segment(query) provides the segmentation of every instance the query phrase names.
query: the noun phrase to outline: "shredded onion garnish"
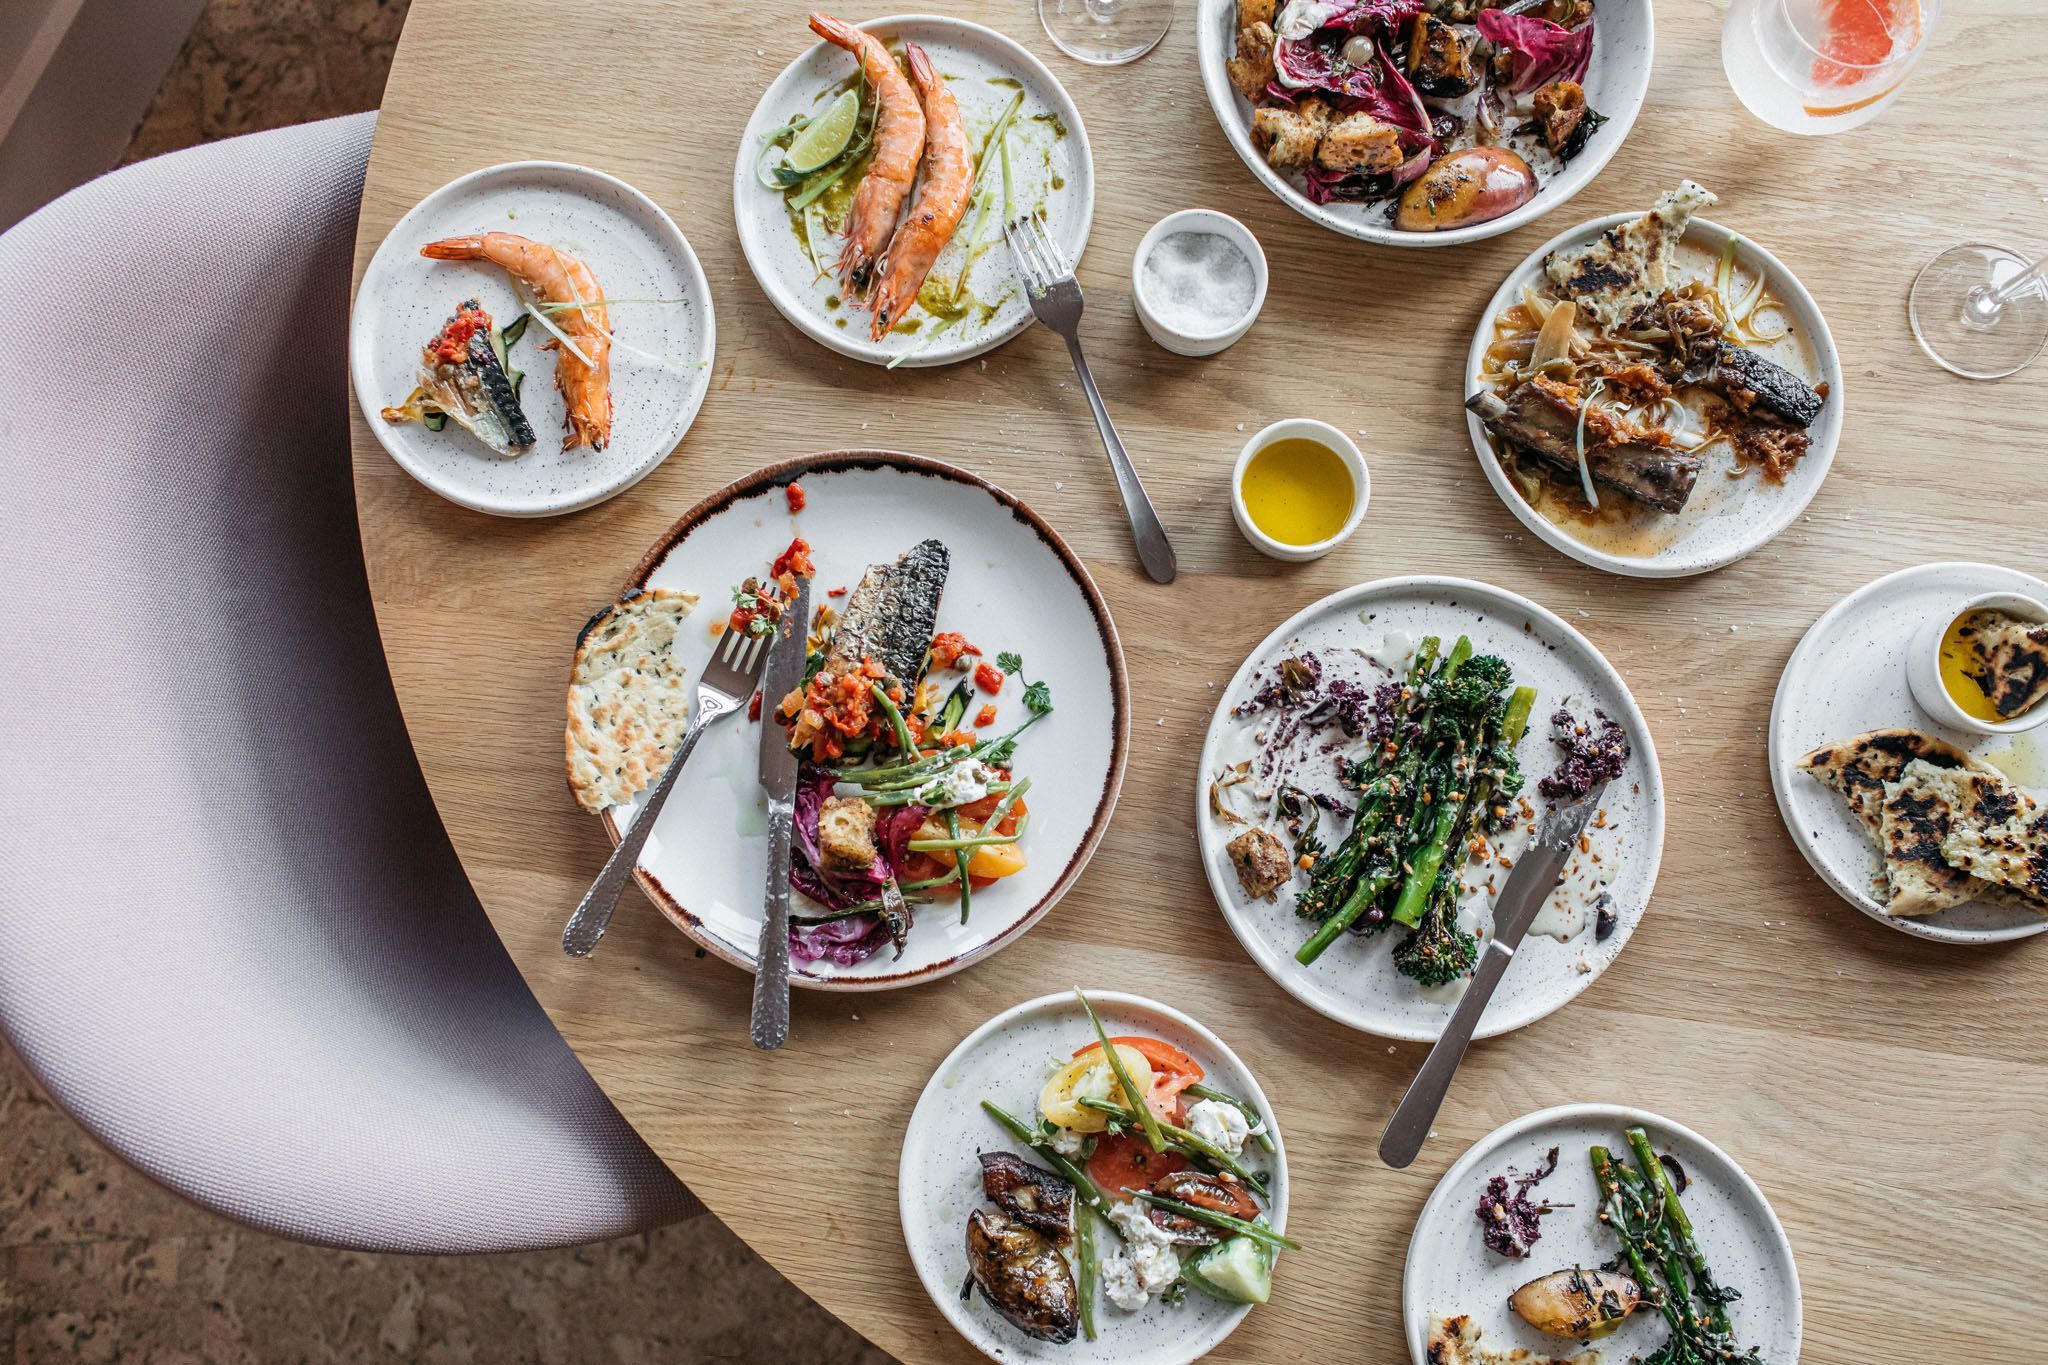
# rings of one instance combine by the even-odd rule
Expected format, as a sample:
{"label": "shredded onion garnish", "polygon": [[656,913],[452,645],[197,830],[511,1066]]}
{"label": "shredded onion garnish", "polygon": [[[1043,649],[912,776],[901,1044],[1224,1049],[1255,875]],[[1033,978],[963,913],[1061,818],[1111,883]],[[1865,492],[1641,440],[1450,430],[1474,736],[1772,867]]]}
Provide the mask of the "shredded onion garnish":
{"label": "shredded onion garnish", "polygon": [[1589,387],[1581,401],[1576,432],[1576,443],[1577,463],[1582,487],[1590,507],[1597,511],[1599,507],[1599,500],[1594,486],[1586,453],[1585,436],[1586,417],[1595,399],[1604,387],[1604,380],[1596,378]]}

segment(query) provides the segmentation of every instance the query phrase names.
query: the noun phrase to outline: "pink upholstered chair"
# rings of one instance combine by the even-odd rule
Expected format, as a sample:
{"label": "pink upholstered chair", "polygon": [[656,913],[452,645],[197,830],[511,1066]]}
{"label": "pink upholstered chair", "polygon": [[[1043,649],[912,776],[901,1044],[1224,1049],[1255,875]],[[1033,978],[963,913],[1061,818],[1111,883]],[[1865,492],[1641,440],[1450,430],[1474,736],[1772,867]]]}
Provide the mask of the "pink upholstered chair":
{"label": "pink upholstered chair", "polygon": [[596,1088],[525,987],[470,890],[417,770],[387,676],[360,559],[350,475],[344,348],[352,241],[373,119],[366,115],[221,142],[122,170],[67,195],[0,236],[0,310],[12,332],[0,372],[0,1028],[55,1100],[109,1148],[172,1189],[226,1216],[305,1240],[368,1249],[432,1252],[528,1248],[607,1238],[686,1216],[700,1208]]}

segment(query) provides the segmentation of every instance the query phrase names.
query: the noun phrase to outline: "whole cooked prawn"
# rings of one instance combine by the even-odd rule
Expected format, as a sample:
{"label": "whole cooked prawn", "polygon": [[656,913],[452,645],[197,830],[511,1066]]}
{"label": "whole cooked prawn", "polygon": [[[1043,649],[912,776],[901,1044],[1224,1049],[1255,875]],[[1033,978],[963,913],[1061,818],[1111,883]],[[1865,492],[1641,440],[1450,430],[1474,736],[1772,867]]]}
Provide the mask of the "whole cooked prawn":
{"label": "whole cooked prawn", "polygon": [[568,432],[563,441],[564,451],[585,445],[601,451],[609,441],[612,419],[609,371],[610,330],[602,290],[585,264],[558,248],[511,233],[494,231],[433,241],[421,248],[421,255],[436,260],[485,260],[506,270],[541,304],[565,305],[558,311],[550,310],[547,321],[573,341],[575,350],[552,341],[558,350],[556,381],[565,401]]}
{"label": "whole cooked prawn", "polygon": [[896,321],[916,303],[919,292],[934,262],[952,237],[968,206],[975,178],[964,125],[954,97],[919,45],[905,44],[911,75],[923,103],[926,126],[923,181],[910,212],[889,243],[884,279],[871,298],[873,339],[882,340]]}
{"label": "whole cooked prawn", "polygon": [[856,298],[869,291],[902,205],[913,184],[926,138],[926,118],[916,94],[880,39],[821,11],[809,17],[809,27],[820,37],[856,56],[877,100],[873,157],[856,191],[844,229],[845,241],[837,265],[843,289]]}

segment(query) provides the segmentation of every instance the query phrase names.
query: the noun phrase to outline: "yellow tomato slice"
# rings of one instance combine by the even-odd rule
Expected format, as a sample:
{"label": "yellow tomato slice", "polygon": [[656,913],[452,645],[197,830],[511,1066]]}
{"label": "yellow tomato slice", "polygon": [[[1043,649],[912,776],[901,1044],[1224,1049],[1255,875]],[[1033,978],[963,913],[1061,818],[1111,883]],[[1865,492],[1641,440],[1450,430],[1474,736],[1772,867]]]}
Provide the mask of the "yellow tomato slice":
{"label": "yellow tomato slice", "polygon": [[1012,843],[978,848],[973,850],[968,863],[969,875],[976,878],[999,879],[1023,870],[1028,861],[1016,844]]}
{"label": "yellow tomato slice", "polygon": [[[1113,1103],[1130,1104],[1113,1073],[1097,1051],[1071,1061],[1054,1073],[1042,1089],[1039,1099],[1039,1111],[1054,1124],[1084,1133],[1104,1132],[1108,1122],[1108,1115],[1079,1103],[1080,1096],[1095,1093]],[[1117,1051],[1135,1086],[1149,1095],[1154,1075],[1150,1062],[1134,1048],[1119,1043]],[[1108,1079],[1104,1088],[1100,1079],[1089,1081],[1090,1076],[1099,1066]]]}

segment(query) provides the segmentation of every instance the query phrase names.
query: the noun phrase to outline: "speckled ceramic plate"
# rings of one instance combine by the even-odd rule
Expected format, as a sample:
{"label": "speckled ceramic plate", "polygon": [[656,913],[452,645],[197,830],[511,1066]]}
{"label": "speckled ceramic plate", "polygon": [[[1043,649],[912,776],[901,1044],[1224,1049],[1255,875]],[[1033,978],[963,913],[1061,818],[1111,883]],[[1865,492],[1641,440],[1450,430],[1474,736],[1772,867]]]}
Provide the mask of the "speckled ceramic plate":
{"label": "speckled ceramic plate", "polygon": [[[836,235],[820,242],[815,266],[781,193],[763,184],[758,169],[765,136],[794,117],[818,111],[855,79],[856,59],[837,47],[817,40],[765,90],[741,140],[732,184],[738,232],[750,268],[776,309],[805,334],[836,351],[870,363],[921,367],[947,364],[982,354],[1027,328],[1033,319],[1000,232],[1001,202],[992,210],[964,291],[972,306],[942,331],[922,307],[880,341],[870,339],[870,315],[845,299],[831,267],[840,246]],[[978,149],[1006,105],[1021,88],[1025,97],[1008,134],[1015,204],[1042,204],[1047,224],[1070,263],[1078,264],[1089,238],[1094,204],[1093,156],[1079,111],[1053,74],[1021,45],[994,30],[964,20],[934,15],[893,15],[861,24],[900,51],[902,41],[917,42],[931,57],[959,103],[973,149]],[[976,222],[971,210],[932,269],[933,279],[957,280]],[[773,36],[787,48],[812,39],[799,13],[792,13]]]}
{"label": "speckled ceramic plate", "polygon": [[1604,0],[1599,8],[1593,55],[1585,84],[1589,106],[1608,117],[1577,158],[1544,179],[1536,196],[1515,211],[1485,223],[1430,234],[1395,229],[1387,216],[1391,202],[1315,204],[1302,190],[1297,176],[1272,167],[1251,139],[1252,108],[1229,82],[1226,64],[1235,54],[1239,28],[1237,0],[1199,0],[1197,11],[1197,56],[1202,83],[1212,111],[1232,148],[1260,182],[1279,200],[1330,231],[1379,245],[1414,248],[1451,246],[1504,234],[1531,222],[1568,201],[1598,174],[1619,149],[1641,110],[1650,82],[1654,43],[1654,22],[1650,0]]}
{"label": "speckled ceramic plate", "polygon": [[[476,171],[436,190],[403,217],[379,247],[358,288],[351,321],[350,364],[356,397],[368,427],[398,464],[427,487],[462,506],[501,516],[540,517],[573,511],[606,500],[641,480],[669,455],[692,423],[706,392],[715,341],[713,305],[706,279],[687,240],[659,206],[623,181],[579,165],[523,161]],[[602,451],[561,449],[564,412],[547,330],[535,323],[512,350],[512,364],[526,372],[520,398],[538,438],[535,448],[514,459],[501,459],[453,423],[437,434],[418,424],[384,422],[379,409],[402,402],[413,387],[421,351],[463,299],[476,297],[501,325],[517,316],[521,308],[506,272],[486,263],[429,261],[418,254],[424,243],[493,229],[556,245],[582,259],[605,291],[615,344],[611,356],[614,421],[611,443]]]}
{"label": "speckled ceramic plate", "polygon": [[[1083,870],[1106,828],[1120,788],[1128,744],[1128,682],[1116,630],[1091,577],[1062,540],[1021,501],[970,473],[922,457],[879,451],[841,451],[771,465],[717,492],[684,515],[645,556],[621,591],[650,585],[696,592],[702,601],[677,641],[693,680],[715,644],[710,627],[730,613],[730,591],[748,574],[761,574],[797,533],[811,544],[817,569],[812,602],[824,606],[830,588],[852,588],[869,564],[892,559],[929,535],[943,540],[952,554],[937,629],[959,631],[990,653],[1018,652],[1027,678],[1048,682],[1055,709],[1019,740],[1016,771],[1032,780],[1026,869],[974,894],[969,923],[960,923],[957,900],[920,908],[901,959],[886,950],[853,967],[824,961],[791,965],[794,986],[846,990],[887,990],[949,975],[1012,942],[1053,907]],[[766,805],[758,780],[758,723],[741,718],[715,725],[699,743],[641,855],[636,877],[649,896],[677,926],[724,960],[751,971],[759,939],[767,859]],[[1012,727],[1023,718],[1022,679],[1011,677],[996,697],[998,727]],[[639,809],[628,803],[602,817],[615,839]],[[804,512],[791,516],[785,489],[799,479],[808,497]]]}
{"label": "speckled ceramic plate", "polygon": [[[1690,1180],[1680,1197],[1715,1276],[1744,1296],[1729,1311],[1742,1342],[1759,1347],[1766,1365],[1795,1365],[1802,1341],[1802,1297],[1791,1245],[1762,1191],[1724,1151],[1684,1126],[1643,1110],[1600,1103],[1551,1108],[1515,1120],[1479,1140],[1450,1168],[1425,1204],[1411,1237],[1403,1280],[1403,1316],[1413,1365],[1425,1365],[1425,1343],[1434,1318],[1466,1314],[1482,1331],[1481,1346],[1498,1351],[1521,1347],[1546,1358],[1571,1355],[1578,1347],[1525,1324],[1506,1304],[1515,1288],[1553,1270],[1600,1265],[1620,1249],[1596,1219],[1600,1195],[1588,1151],[1599,1144],[1632,1163],[1624,1130],[1643,1125],[1655,1150],[1676,1159]],[[1524,1260],[1507,1259],[1485,1247],[1475,1209],[1486,1182],[1492,1175],[1540,1170],[1551,1148],[1558,1149],[1558,1168],[1531,1195],[1561,1207],[1541,1220],[1541,1236]],[[1668,1331],[1655,1312],[1638,1313],[1597,1346],[1606,1360],[1621,1362],[1656,1349]]]}
{"label": "speckled ceramic plate", "polygon": [[[1031,1339],[1010,1324],[977,1293],[966,1303],[959,1295],[968,1273],[965,1239],[968,1214],[990,1203],[982,1196],[978,1152],[1005,1150],[1042,1164],[979,1107],[988,1099],[1027,1125],[1036,1121],[1036,1099],[1052,1063],[1095,1041],[1088,1018],[1072,992],[1030,1000],[1003,1012],[976,1029],[945,1059],[924,1089],[907,1125],[899,1171],[899,1209],[910,1258],[935,1305],[969,1343],[991,1358],[1004,1361],[1113,1362],[1117,1365],[1183,1365],[1214,1350],[1252,1310],[1191,1292],[1178,1308],[1154,1301],[1134,1314],[1098,1302],[1098,1340],[1056,1345]],[[1270,1172],[1269,1216],[1276,1229],[1286,1229],[1289,1197],[1286,1149],[1277,1117],[1248,1067],[1208,1029],[1177,1010],[1139,996],[1091,989],[1086,992],[1110,1035],[1148,1034],[1180,1048],[1205,1069],[1208,1084],[1249,1102],[1265,1116],[1277,1150],[1268,1155],[1251,1145],[1247,1165]],[[1289,1293],[1288,1254],[1282,1252],[1275,1270],[1274,1296]],[[1106,1251],[1115,1245],[1113,1232],[1101,1227],[1100,1243]]]}
{"label": "speckled ceramic plate", "polygon": [[1768,742],[1773,789],[1788,831],[1810,864],[1842,898],[1887,926],[1921,937],[1954,943],[1998,942],[2048,932],[2048,916],[1974,901],[1927,917],[1907,918],[1885,915],[1880,897],[1882,866],[1878,849],[1841,796],[1797,768],[1798,759],[1821,745],[1879,728],[1905,726],[1927,730],[1998,766],[2022,787],[2048,788],[2048,741],[2040,730],[1992,738],[1944,728],[1918,707],[1907,684],[1905,654],[1915,632],[1931,617],[1952,615],[1977,594],[2007,591],[2048,598],[2048,581],[2007,568],[1979,563],[1949,562],[1923,565],[1880,578],[1839,601],[1812,626],[1788,659],[1772,704]]}
{"label": "speckled ceramic plate", "polygon": [[[1736,240],[1738,269],[1750,275],[1760,272],[1781,304],[1795,343],[1801,337],[1816,380],[1826,383],[1826,404],[1811,430],[1812,446],[1781,485],[1769,485],[1756,475],[1732,480],[1733,457],[1722,442],[1710,447],[1693,495],[1680,513],[1667,515],[1638,508],[1618,531],[1558,523],[1530,504],[1500,461],[1478,417],[1465,413],[1474,451],[1494,491],[1524,525],[1544,541],[1578,561],[1627,577],[1670,578],[1707,572],[1740,559],[1774,539],[1804,511],[1827,477],[1840,439],[1845,399],[1842,371],[1830,331],[1816,301],[1783,263],[1751,240],[1715,223],[1696,217],[1683,240],[1717,260],[1731,236]],[[1567,230],[1530,255],[1508,275],[1481,315],[1466,364],[1467,394],[1477,390],[1485,352],[1493,342],[1495,318],[1521,299],[1522,286],[1541,281],[1544,261],[1554,251],[1587,243],[1612,226],[1641,217],[1641,211],[1605,216]]]}
{"label": "speckled ceramic plate", "polygon": [[[1467,579],[1416,577],[1380,580],[1340,591],[1308,607],[1275,630],[1246,660],[1219,699],[1201,757],[1195,801],[1200,852],[1213,894],[1232,930],[1261,967],[1296,998],[1336,1021],[1383,1037],[1417,1041],[1437,1038],[1455,1007],[1458,987],[1425,993],[1393,968],[1390,936],[1344,936],[1309,967],[1294,960],[1313,927],[1292,908],[1305,879],[1299,875],[1271,901],[1250,901],[1239,884],[1224,847],[1244,827],[1227,825],[1212,812],[1208,785],[1220,768],[1251,756],[1259,721],[1234,718],[1230,711],[1257,690],[1253,675],[1304,649],[1362,682],[1392,677],[1357,655],[1381,651],[1390,636],[1439,636],[1448,650],[1460,633],[1471,635],[1476,653],[1497,653],[1511,665],[1517,681],[1539,690],[1530,730],[1518,750],[1533,801],[1536,782],[1556,766],[1547,718],[1562,706],[1584,719],[1601,710],[1625,727],[1633,753],[1624,774],[1610,787],[1584,853],[1575,856],[1550,906],[1577,913],[1578,931],[1564,942],[1541,931],[1556,922],[1542,919],[1520,947],[1480,1022],[1477,1037],[1492,1037],[1540,1019],[1578,996],[1621,951],[1649,902],[1661,859],[1666,814],[1661,775],[1649,727],[1619,674],[1586,638],[1551,612],[1516,594]],[[1330,780],[1338,754],[1333,753],[1295,771],[1296,784],[1344,798]],[[1483,919],[1502,874],[1474,863],[1466,882],[1478,884],[1466,904]],[[1600,890],[1609,895],[1618,921],[1608,939],[1596,942],[1589,902]],[[1510,858],[1525,841],[1531,822],[1524,819],[1502,845]],[[1325,816],[1326,840],[1333,848],[1349,821]]]}

